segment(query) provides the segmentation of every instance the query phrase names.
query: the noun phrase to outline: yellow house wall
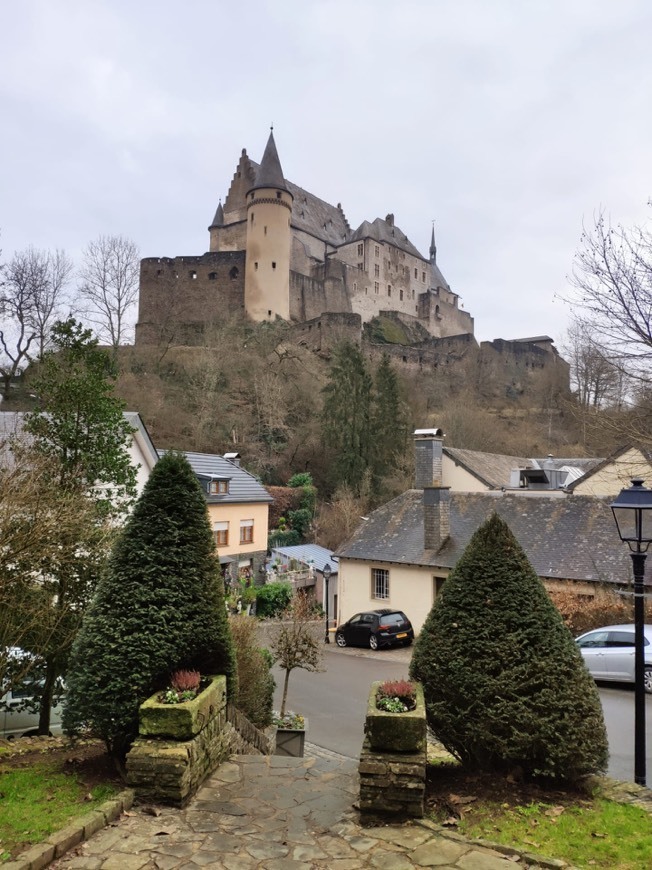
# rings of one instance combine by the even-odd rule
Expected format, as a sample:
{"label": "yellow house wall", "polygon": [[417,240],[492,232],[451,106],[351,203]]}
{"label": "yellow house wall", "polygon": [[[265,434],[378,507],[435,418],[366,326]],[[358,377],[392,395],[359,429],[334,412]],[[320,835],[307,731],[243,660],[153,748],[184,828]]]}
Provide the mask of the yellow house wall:
{"label": "yellow house wall", "polygon": [[[429,569],[418,567],[380,563],[362,563],[341,558],[339,563],[338,584],[338,623],[345,622],[357,612],[381,608],[394,608],[402,610],[412,622],[415,632],[419,632],[434,602],[435,576],[445,577],[447,573],[446,569]],[[373,567],[389,569],[389,599],[377,599],[372,597],[372,576],[371,571]]]}
{"label": "yellow house wall", "polygon": [[586,479],[577,483],[573,490],[576,495],[607,496],[617,496],[621,489],[631,486],[631,480],[635,477],[642,477],[648,487],[652,484],[652,468],[649,462],[638,449],[632,448]]}
{"label": "yellow house wall", "polygon": [[[445,568],[429,568],[382,563],[365,563],[339,558],[337,624],[345,622],[356,613],[386,607],[399,609],[406,613],[412,623],[416,635],[420,632],[434,602],[435,596],[450,571]],[[545,587],[550,591],[572,590],[575,594],[593,597],[599,589],[596,584],[563,580],[544,581]],[[371,571],[373,567],[389,569],[389,598],[380,600],[371,597],[372,584]]]}
{"label": "yellow house wall", "polygon": [[[218,547],[219,556],[229,556],[244,555],[267,550],[268,522],[268,513],[269,509],[267,504],[241,503],[234,504],[207,504],[211,530],[214,522],[229,522],[229,545]],[[240,544],[240,520],[254,520],[254,527],[253,542],[248,544]]]}
{"label": "yellow house wall", "polygon": [[455,464],[454,460],[444,454],[442,458],[442,485],[450,487],[452,492],[479,492],[488,491],[489,487],[480,482],[477,478],[460,466]]}

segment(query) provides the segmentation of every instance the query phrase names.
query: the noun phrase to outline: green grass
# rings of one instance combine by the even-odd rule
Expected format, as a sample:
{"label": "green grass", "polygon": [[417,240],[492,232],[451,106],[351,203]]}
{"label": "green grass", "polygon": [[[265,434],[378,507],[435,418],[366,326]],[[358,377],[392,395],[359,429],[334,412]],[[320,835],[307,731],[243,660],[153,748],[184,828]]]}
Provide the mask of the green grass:
{"label": "green grass", "polygon": [[482,838],[545,856],[565,860],[579,867],[604,868],[623,870],[648,870],[652,865],[652,815],[639,807],[598,798],[584,806],[559,807],[552,804],[534,803],[526,806],[484,805],[483,819],[479,821],[462,820],[458,828],[462,835],[472,838]]}
{"label": "green grass", "polygon": [[102,784],[91,791],[93,800],[84,801],[85,791],[75,776],[57,772],[51,763],[44,762],[24,768],[9,768],[0,766],[0,861],[9,860],[13,849],[22,844],[34,844],[42,841],[49,835],[63,827],[75,817],[86,813],[117,792],[116,786]]}

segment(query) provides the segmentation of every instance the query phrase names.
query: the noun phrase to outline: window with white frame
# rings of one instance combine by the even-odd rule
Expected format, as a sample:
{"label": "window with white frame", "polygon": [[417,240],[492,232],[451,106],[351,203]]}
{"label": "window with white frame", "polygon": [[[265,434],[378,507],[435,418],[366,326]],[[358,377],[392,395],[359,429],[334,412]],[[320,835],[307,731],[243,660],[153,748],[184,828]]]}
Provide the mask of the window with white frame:
{"label": "window with white frame", "polygon": [[389,570],[386,569],[372,568],[371,573],[371,588],[372,597],[376,599],[389,599]]}
{"label": "window with white frame", "polygon": [[228,546],[229,526],[229,521],[219,521],[213,523],[213,529],[215,540],[217,546]]}
{"label": "window with white frame", "polygon": [[253,519],[240,520],[240,544],[253,543],[254,523]]}

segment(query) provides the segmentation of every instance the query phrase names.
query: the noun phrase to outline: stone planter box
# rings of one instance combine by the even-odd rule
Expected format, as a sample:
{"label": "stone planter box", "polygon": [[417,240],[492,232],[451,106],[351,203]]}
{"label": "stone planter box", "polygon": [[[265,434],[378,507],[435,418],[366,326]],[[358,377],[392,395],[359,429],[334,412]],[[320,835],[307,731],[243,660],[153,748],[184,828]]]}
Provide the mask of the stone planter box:
{"label": "stone planter box", "polygon": [[210,683],[195,699],[177,704],[165,704],[158,701],[158,693],[147,700],[139,707],[139,736],[145,738],[159,738],[185,741],[194,738],[226,705],[226,676],[221,675],[210,678]]}
{"label": "stone planter box", "polygon": [[277,728],[276,737],[276,746],[274,754],[278,756],[304,757],[305,738],[308,727],[308,720],[304,719],[304,729]]}
{"label": "stone planter box", "polygon": [[371,750],[376,751],[407,753],[421,752],[426,747],[426,714],[423,689],[420,683],[414,683],[416,690],[416,706],[414,710],[401,713],[392,713],[378,710],[376,706],[376,697],[378,689],[384,681],[372,682],[369,698],[365,726],[365,731]]}

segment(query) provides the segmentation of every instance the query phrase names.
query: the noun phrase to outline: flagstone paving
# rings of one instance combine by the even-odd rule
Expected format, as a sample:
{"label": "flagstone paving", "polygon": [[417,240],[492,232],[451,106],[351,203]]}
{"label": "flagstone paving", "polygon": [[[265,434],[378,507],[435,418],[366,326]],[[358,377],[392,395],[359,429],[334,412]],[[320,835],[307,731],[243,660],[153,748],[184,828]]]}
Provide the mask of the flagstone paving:
{"label": "flagstone paving", "polygon": [[[50,867],[73,870],[189,870],[193,868],[223,868],[230,870],[353,870],[360,868],[399,870],[421,867],[464,870],[506,870],[517,861],[519,867],[538,866],[514,854],[509,855],[469,842],[425,822],[362,828],[355,805],[358,797],[357,761],[311,746],[309,756],[301,759],[254,756],[235,756],[220,767],[206,782],[189,806],[183,810],[161,807],[135,807],[112,826],[103,829]],[[546,865],[564,867],[561,862]]]}

